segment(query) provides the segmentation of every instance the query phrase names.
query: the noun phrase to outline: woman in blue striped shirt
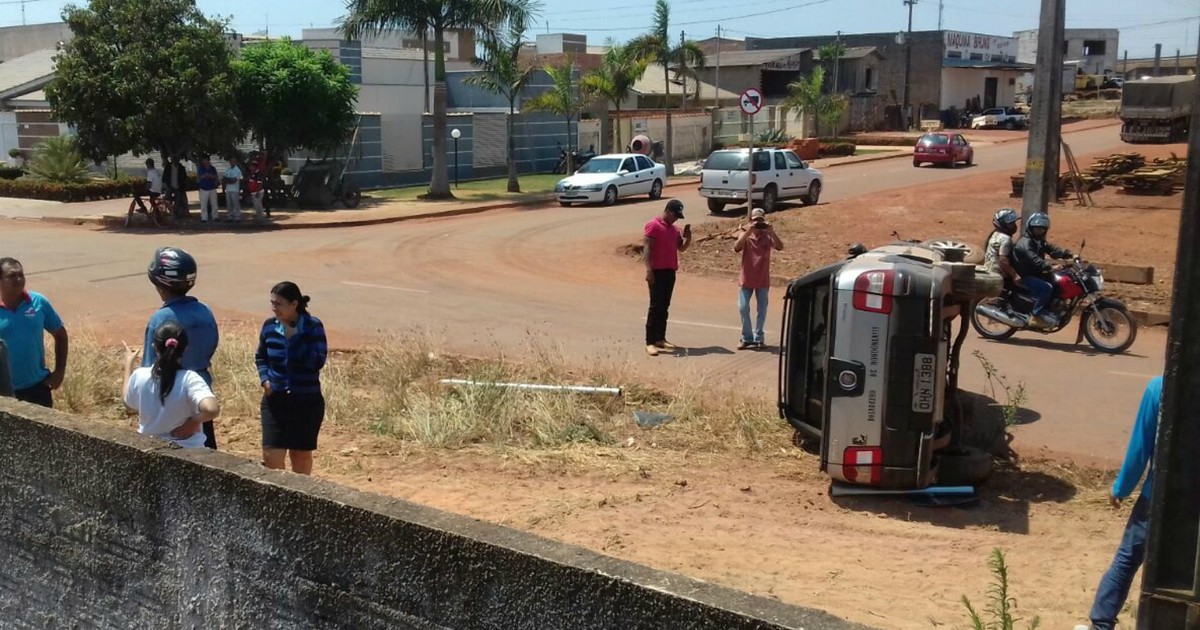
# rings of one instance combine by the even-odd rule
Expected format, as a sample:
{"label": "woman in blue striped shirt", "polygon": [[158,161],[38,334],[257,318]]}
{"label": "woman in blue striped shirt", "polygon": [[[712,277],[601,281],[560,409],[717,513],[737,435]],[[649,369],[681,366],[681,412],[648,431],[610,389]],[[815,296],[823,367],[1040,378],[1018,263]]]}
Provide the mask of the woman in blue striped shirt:
{"label": "woman in blue striped shirt", "polygon": [[264,466],[273,469],[285,469],[285,460],[290,459],[293,473],[311,474],[319,430],[324,416],[325,402],[321,391],[320,372],[327,359],[327,342],[322,322],[307,312],[309,297],[302,294],[297,285],[291,282],[281,282],[271,289],[270,301],[274,316],[263,323],[256,358],[257,369],[264,394],[261,404]]}

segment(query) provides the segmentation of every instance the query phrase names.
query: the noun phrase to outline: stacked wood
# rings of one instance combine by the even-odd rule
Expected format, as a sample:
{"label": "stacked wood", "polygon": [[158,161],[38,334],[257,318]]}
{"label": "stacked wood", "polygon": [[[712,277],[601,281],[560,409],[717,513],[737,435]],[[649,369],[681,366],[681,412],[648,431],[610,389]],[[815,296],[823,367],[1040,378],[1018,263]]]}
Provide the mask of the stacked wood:
{"label": "stacked wood", "polygon": [[1097,160],[1083,172],[1100,180],[1101,186],[1113,176],[1125,174],[1146,166],[1146,160],[1143,155],[1136,153],[1122,153],[1108,156]]}
{"label": "stacked wood", "polygon": [[1185,171],[1185,161],[1172,162],[1165,161],[1138,169],[1130,173],[1117,177],[1113,179],[1122,186],[1123,191],[1127,194],[1170,195],[1174,192],[1176,181],[1183,182],[1179,175]]}
{"label": "stacked wood", "polygon": [[1170,158],[1160,159],[1155,159],[1151,164],[1156,167],[1160,167],[1174,170],[1173,184],[1174,188],[1181,190],[1183,189],[1186,177],[1187,162],[1187,158],[1181,158],[1172,153]]}

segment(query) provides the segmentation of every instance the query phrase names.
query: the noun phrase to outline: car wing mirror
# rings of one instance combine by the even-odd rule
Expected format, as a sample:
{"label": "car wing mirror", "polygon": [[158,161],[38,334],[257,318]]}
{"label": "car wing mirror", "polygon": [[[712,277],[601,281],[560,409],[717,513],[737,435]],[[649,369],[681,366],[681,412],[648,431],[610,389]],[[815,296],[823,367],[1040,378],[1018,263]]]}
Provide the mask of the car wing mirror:
{"label": "car wing mirror", "polygon": [[622,169],[617,172],[618,177],[619,176],[624,176],[630,173],[629,172],[628,170]]}

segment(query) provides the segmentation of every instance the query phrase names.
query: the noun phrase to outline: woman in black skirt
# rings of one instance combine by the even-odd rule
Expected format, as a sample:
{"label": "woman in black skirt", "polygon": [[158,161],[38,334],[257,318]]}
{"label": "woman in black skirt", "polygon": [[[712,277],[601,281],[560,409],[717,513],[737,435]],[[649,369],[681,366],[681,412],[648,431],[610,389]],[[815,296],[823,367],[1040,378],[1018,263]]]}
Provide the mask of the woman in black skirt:
{"label": "woman in black skirt", "polygon": [[272,469],[285,469],[285,459],[290,459],[293,473],[311,474],[319,431],[324,416],[325,402],[321,391],[320,372],[327,359],[327,342],[322,322],[307,312],[309,297],[302,294],[296,284],[282,281],[271,290],[270,301],[274,316],[263,323],[256,358],[256,363],[264,395],[261,403],[264,465]]}

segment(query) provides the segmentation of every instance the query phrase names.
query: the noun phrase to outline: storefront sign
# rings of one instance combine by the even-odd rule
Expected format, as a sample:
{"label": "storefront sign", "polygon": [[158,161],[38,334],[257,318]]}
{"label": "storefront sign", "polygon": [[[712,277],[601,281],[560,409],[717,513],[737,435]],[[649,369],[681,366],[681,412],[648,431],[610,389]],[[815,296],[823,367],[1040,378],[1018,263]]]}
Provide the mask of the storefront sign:
{"label": "storefront sign", "polygon": [[976,59],[993,60],[994,56],[1004,61],[1015,61],[1016,53],[1016,46],[1015,39],[1010,37],[1001,37],[959,32],[945,32],[944,37],[944,54],[946,58]]}
{"label": "storefront sign", "polygon": [[800,55],[796,54],[784,58],[768,62],[763,64],[762,68],[766,70],[793,71],[800,71]]}

